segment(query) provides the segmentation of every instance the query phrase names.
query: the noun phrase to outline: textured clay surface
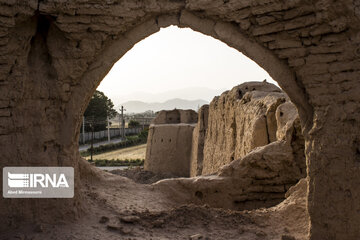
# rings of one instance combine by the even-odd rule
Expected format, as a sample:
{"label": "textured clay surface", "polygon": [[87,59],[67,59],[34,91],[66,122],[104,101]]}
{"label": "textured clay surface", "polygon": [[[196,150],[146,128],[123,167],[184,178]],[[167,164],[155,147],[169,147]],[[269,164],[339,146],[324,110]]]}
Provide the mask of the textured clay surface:
{"label": "textured clay surface", "polygon": [[224,93],[220,96],[214,98],[210,104],[209,110],[208,123],[205,139],[204,150],[204,156],[202,165],[202,174],[210,174],[218,171],[220,167],[237,159],[243,157],[252,150],[257,147],[266,145],[276,140],[276,135],[277,125],[275,117],[275,111],[280,104],[286,101],[287,95],[278,88],[272,84],[268,83],[252,82],[254,83],[246,83],[233,88],[232,90]]}
{"label": "textured clay surface", "polygon": [[145,171],[150,171],[156,174],[168,174],[180,177],[190,177],[190,165],[192,145],[192,138],[193,132],[198,116],[196,112],[192,110],[180,110],[176,109],[168,111],[164,110],[159,112],[156,117],[152,122],[149,129],[144,167]]}
{"label": "textured clay surface", "polygon": [[139,41],[169,25],[188,27],[218,39],[248,56],[265,69],[287,94],[298,110],[305,142],[308,179],[307,206],[310,219],[309,237],[313,240],[324,239],[358,239],[360,235],[360,138],[360,83],[360,4],[359,0],[334,1],[330,0],[243,0],[140,0],[136,1],[114,0],[78,0],[66,1],[54,0],[40,1],[0,0],[0,166],[74,166],[76,174],[76,195],[74,199],[62,200],[52,199],[32,200],[26,199],[18,200],[0,199],[0,212],[1,226],[15,225],[19,220],[30,221],[73,219],[81,215],[84,203],[80,178],[92,173],[88,171],[82,172],[79,165],[78,142],[82,114],[94,91],[113,64]]}

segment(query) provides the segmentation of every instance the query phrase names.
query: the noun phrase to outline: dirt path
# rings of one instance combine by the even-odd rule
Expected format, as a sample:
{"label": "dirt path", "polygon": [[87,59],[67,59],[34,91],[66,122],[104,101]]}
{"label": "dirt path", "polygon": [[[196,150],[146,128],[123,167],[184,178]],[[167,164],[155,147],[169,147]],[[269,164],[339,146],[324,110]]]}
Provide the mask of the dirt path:
{"label": "dirt path", "polygon": [[101,240],[114,240],[120,239],[135,240],[148,239],[157,240],[198,239],[221,240],[225,239],[250,240],[302,240],[306,239],[308,224],[306,212],[306,184],[304,180],[291,190],[291,195],[282,203],[272,208],[262,209],[251,211],[239,211],[211,208],[207,206],[198,206],[186,201],[186,197],[175,200],[169,198],[164,190],[157,189],[155,185],[149,185],[137,184],[126,178],[106,173],[106,180],[84,185],[83,192],[86,207],[86,215],[76,222],[57,225],[43,224],[39,226],[32,225],[25,229],[11,231],[5,236],[0,235],[0,239],[29,239],[38,240],[43,239],[66,240],[80,240],[84,239]]}
{"label": "dirt path", "polygon": [[[122,160],[129,159],[145,159],[146,149],[146,144],[141,144],[143,145],[139,145],[122,149],[117,150],[100,154],[96,155],[93,156],[93,159],[106,159],[111,160],[118,159]],[[86,159],[90,159],[90,157],[86,157]]]}

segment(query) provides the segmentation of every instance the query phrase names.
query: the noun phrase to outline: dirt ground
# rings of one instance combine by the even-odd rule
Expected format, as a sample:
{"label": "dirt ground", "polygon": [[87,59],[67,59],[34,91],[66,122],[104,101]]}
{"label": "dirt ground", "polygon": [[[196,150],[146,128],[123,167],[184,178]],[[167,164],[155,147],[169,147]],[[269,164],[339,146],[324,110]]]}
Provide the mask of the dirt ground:
{"label": "dirt ground", "polygon": [[[146,144],[142,144],[142,145],[135,146],[117,150],[109,152],[96,155],[93,156],[93,159],[106,159],[110,160],[117,159],[123,160],[130,159],[128,160],[135,159],[145,159],[146,149]],[[86,157],[86,159],[90,159],[90,157]]]}
{"label": "dirt ground", "polygon": [[12,230],[0,236],[1,240],[9,239],[40,240],[44,239],[65,240],[80,240],[85,239],[104,240],[126,239],[130,240],[150,239],[154,240],[167,239],[227,239],[256,240],[265,239],[298,240],[305,239],[308,231],[308,221],[305,209],[306,191],[307,185],[304,179],[297,185],[289,190],[287,199],[279,205],[271,208],[252,211],[235,211],[224,209],[217,209],[206,206],[198,206],[186,201],[186,199],[176,199],[157,188],[155,184],[138,184],[127,178],[109,173],[103,173],[105,180],[86,184],[83,189],[85,200],[84,207],[86,211],[85,216],[72,223],[67,222],[62,225],[43,224],[39,225],[30,225],[20,229]]}
{"label": "dirt ground", "polygon": [[144,170],[143,167],[131,167],[133,168],[123,169],[124,170],[119,169],[110,171],[110,173],[118,175],[129,178],[130,179],[137,183],[146,184],[150,184],[154,183],[163,179],[173,178],[177,177],[170,174],[156,174],[152,172]]}

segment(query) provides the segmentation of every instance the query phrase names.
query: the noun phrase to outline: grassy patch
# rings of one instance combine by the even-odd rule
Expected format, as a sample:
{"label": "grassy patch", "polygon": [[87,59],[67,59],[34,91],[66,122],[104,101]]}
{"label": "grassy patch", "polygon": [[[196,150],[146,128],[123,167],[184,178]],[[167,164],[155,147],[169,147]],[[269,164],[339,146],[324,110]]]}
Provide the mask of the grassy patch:
{"label": "grassy patch", "polygon": [[[102,159],[98,159],[93,161],[95,164],[95,166],[103,167],[104,166],[143,166],[144,164],[144,159],[128,159],[122,160],[118,159],[114,160]],[[89,162],[91,162],[90,160]]]}
{"label": "grassy patch", "polygon": [[[93,156],[93,160],[98,159],[106,159],[110,160],[117,159],[123,160],[128,159],[145,159],[146,153],[146,144],[141,144],[135,146],[119,149],[112,151],[99,154]],[[90,158],[90,156],[86,157],[85,157],[88,161]]]}
{"label": "grassy patch", "polygon": [[[103,142],[108,140],[107,134],[105,137],[96,139],[93,140],[93,143]],[[81,146],[85,144],[91,144],[91,139],[87,140],[84,144],[81,140],[82,138],[81,134],[79,140],[79,145]],[[130,134],[125,137],[127,138],[133,136],[138,136],[138,134],[134,133],[128,133]],[[121,138],[121,136],[114,136],[110,139],[117,139]]]}
{"label": "grassy patch", "polygon": [[[138,145],[143,144],[147,142],[147,131],[143,131],[139,134],[134,136],[130,136],[126,137],[126,140],[122,142],[103,145],[101,145],[93,148],[93,155],[95,155],[120,149]],[[91,150],[89,147],[89,149],[80,152],[81,157],[86,157],[91,155]]]}

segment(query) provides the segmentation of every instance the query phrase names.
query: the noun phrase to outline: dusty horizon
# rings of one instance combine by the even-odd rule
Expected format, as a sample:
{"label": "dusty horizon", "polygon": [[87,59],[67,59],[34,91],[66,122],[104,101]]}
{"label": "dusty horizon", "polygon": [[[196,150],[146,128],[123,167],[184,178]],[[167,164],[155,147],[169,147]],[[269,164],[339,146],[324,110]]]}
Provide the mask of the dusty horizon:
{"label": "dusty horizon", "polygon": [[[174,25],[161,30],[139,42],[120,59],[115,64],[99,85],[98,90],[103,91],[117,105],[127,101],[162,102],[174,98],[180,98],[188,100],[203,99],[209,102],[215,96],[235,86],[248,81],[262,81],[266,78],[268,82],[277,84],[267,72],[250,59],[235,49],[218,40],[187,28],[179,28]],[[209,90],[198,97],[196,91],[187,95],[183,89],[202,89]],[[168,93],[166,98],[163,93]]]}

